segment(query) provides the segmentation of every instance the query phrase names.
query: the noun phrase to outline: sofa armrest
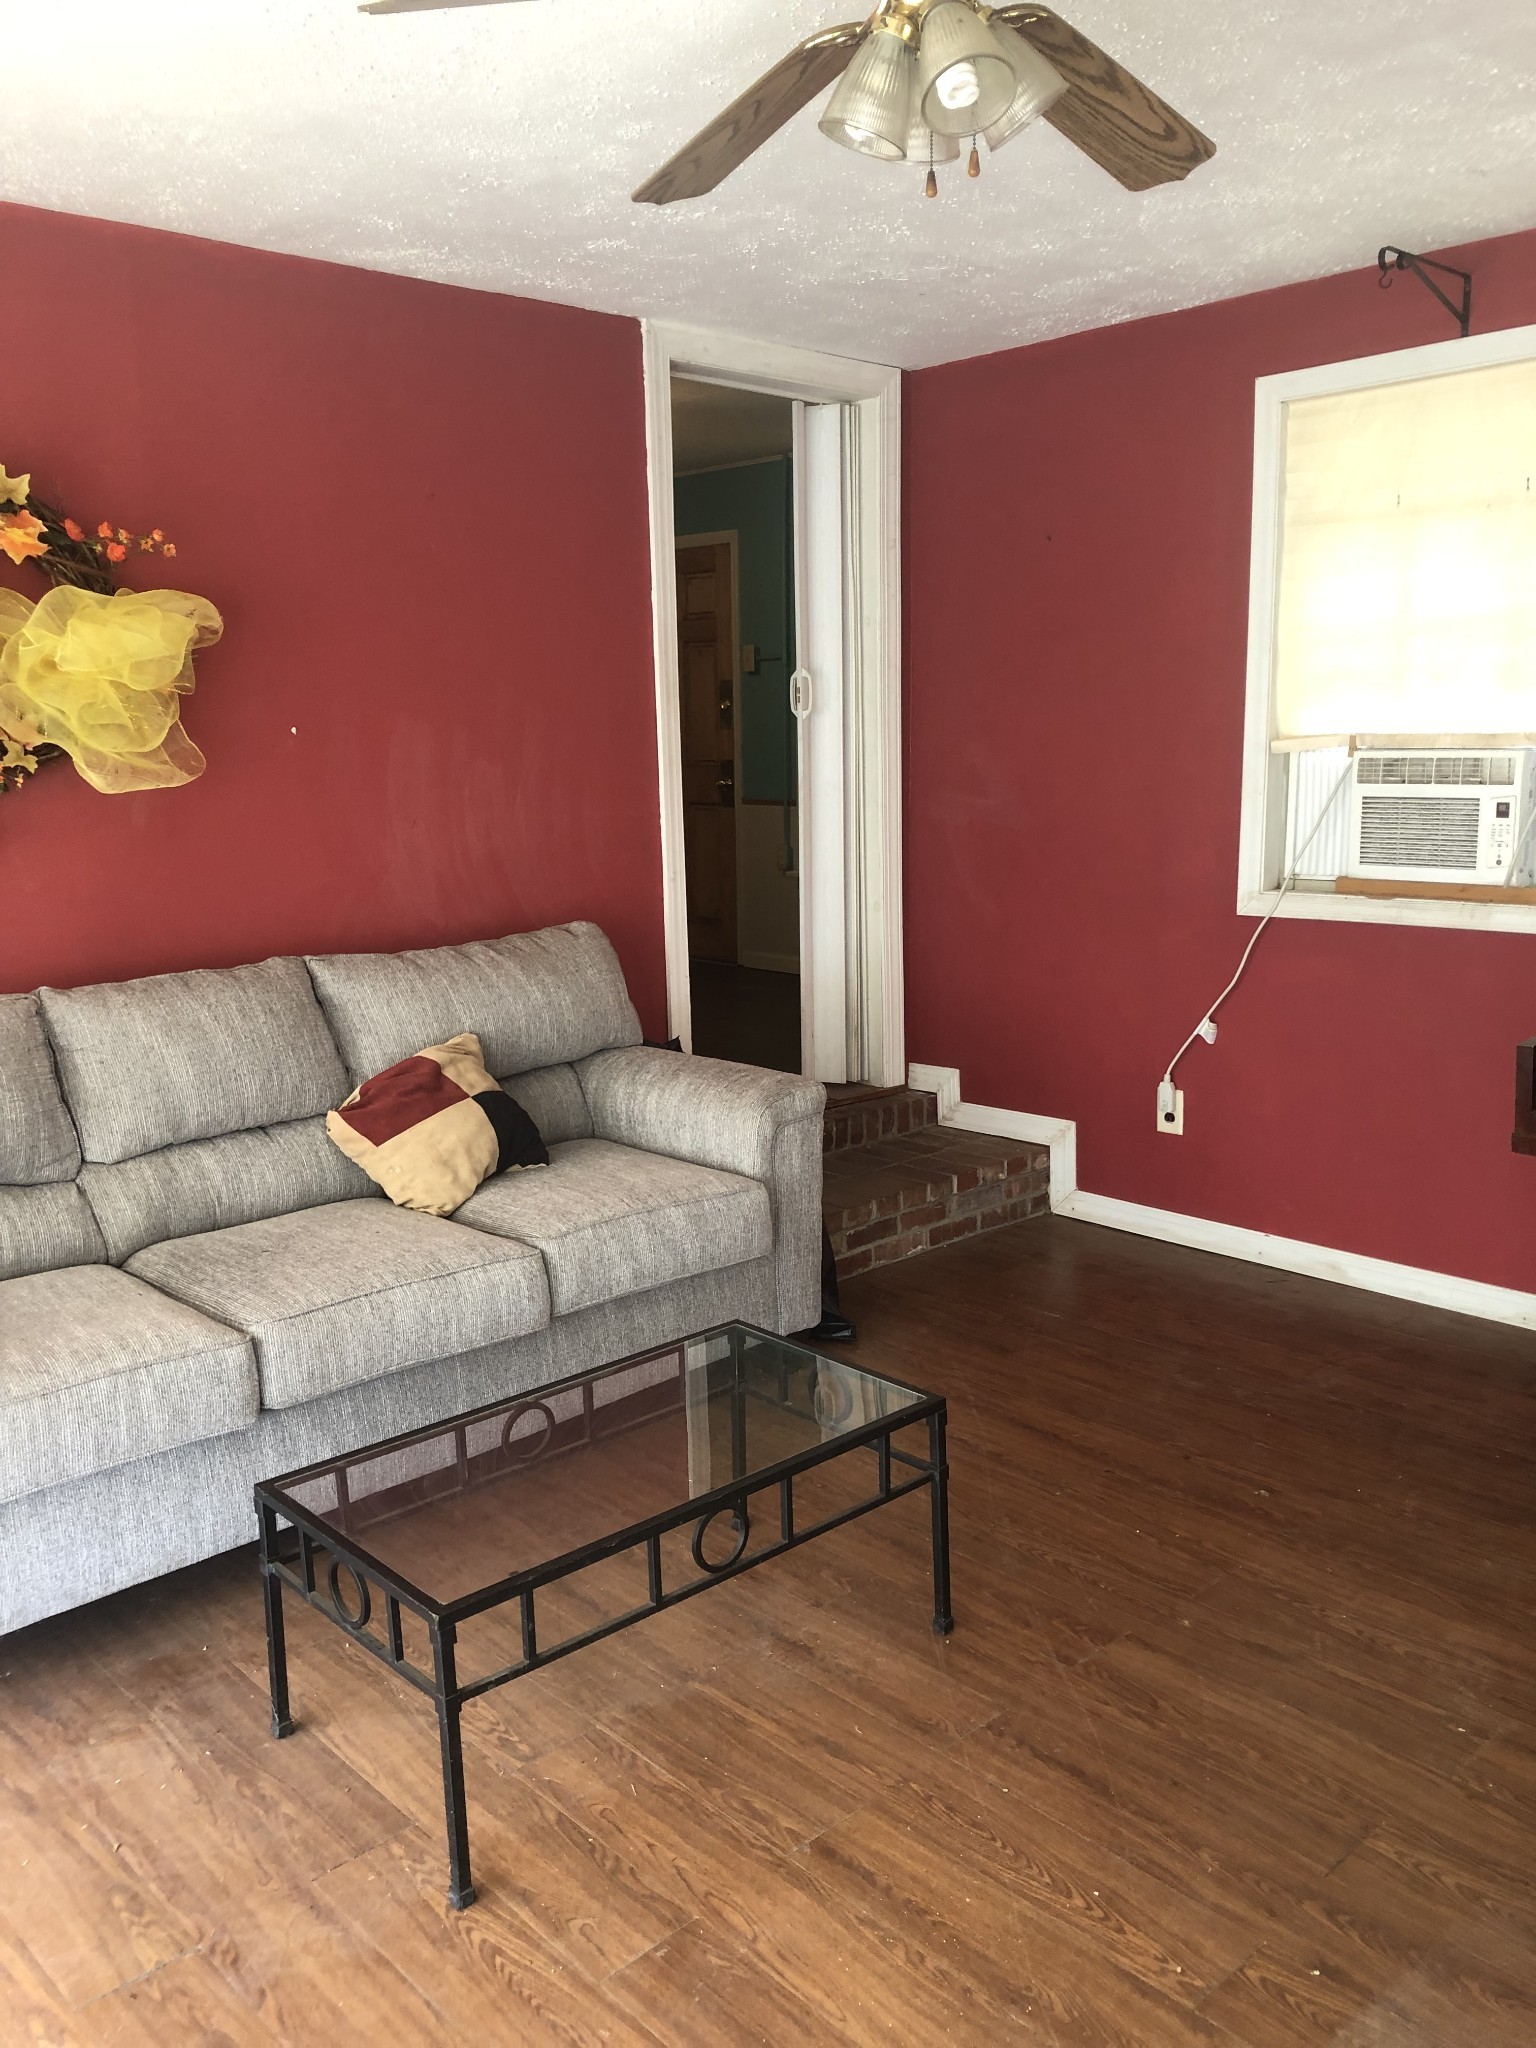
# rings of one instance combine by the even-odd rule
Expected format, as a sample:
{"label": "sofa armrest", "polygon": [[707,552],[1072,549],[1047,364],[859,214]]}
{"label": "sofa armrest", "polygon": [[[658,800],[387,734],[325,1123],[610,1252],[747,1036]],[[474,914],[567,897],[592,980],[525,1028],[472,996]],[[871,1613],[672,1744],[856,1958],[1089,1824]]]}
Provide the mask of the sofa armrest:
{"label": "sofa armrest", "polygon": [[576,1066],[597,1137],[755,1178],[768,1188],[774,1225],[779,1331],[784,1334],[813,1325],[820,1315],[822,1146],[825,1091],[820,1082],[738,1064],[644,1047],[629,1047],[595,1054]]}

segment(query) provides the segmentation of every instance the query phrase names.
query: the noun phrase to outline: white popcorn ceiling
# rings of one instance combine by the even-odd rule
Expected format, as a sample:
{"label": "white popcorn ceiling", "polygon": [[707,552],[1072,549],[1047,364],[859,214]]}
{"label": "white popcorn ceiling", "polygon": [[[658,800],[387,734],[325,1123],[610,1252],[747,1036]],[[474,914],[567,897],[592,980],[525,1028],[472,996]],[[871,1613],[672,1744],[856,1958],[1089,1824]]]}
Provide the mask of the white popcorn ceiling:
{"label": "white popcorn ceiling", "polygon": [[908,366],[930,364],[1370,263],[1384,240],[1423,249],[1536,224],[1536,10],[1529,0],[1059,0],[1064,13],[1214,137],[1220,153],[1185,183],[1129,195],[1042,123],[984,162],[980,181],[941,169],[939,199],[923,201],[918,170],[870,163],[822,139],[814,102],[711,196],[663,209],[631,204],[630,190],[804,34],[861,12],[857,0],[547,0],[390,17],[360,16],[350,0],[0,0],[0,197],[349,264],[634,315],[661,317]]}

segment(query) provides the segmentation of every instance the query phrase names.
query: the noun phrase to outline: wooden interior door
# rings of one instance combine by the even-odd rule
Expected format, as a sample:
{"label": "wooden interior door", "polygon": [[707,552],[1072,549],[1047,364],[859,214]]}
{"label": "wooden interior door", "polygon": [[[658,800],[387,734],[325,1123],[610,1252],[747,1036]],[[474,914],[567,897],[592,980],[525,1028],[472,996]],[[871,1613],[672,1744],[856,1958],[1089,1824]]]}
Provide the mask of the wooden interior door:
{"label": "wooden interior door", "polygon": [[729,541],[676,548],[686,884],[690,957],[735,962],[737,958],[737,879],[736,870],[733,549]]}

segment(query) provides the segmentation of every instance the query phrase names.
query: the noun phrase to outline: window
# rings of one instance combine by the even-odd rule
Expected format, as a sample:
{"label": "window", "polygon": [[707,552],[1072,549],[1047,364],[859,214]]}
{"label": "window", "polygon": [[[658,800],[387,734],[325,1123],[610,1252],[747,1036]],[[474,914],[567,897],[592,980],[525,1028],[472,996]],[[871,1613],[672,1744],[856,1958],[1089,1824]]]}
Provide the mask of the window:
{"label": "window", "polygon": [[1256,393],[1254,540],[1239,909],[1300,915],[1536,929],[1536,329],[1524,329],[1261,380]]}

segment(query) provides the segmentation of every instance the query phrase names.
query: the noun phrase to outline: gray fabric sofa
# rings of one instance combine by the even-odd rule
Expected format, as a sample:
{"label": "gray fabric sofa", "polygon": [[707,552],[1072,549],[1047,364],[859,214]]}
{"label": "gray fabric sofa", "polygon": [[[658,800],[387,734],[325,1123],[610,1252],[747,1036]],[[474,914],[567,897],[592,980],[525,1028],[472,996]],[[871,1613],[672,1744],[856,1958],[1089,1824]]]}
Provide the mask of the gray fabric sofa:
{"label": "gray fabric sofa", "polygon": [[[812,1081],[646,1048],[615,954],[596,926],[578,924],[423,952],[292,959],[0,998],[0,1633],[249,1540],[253,1481],[736,1316],[784,1333],[813,1324],[819,1312],[822,1087]],[[449,1220],[393,1208],[326,1136],[323,1115],[365,1076],[465,1029],[480,1036],[487,1065],[539,1124],[552,1164],[487,1181]]]}

